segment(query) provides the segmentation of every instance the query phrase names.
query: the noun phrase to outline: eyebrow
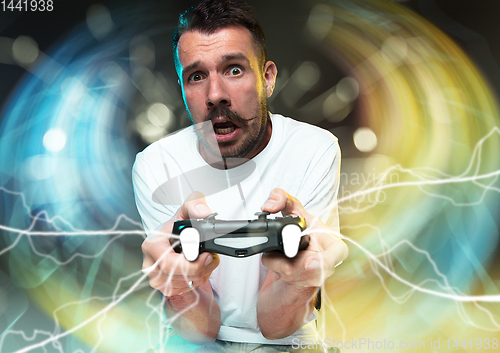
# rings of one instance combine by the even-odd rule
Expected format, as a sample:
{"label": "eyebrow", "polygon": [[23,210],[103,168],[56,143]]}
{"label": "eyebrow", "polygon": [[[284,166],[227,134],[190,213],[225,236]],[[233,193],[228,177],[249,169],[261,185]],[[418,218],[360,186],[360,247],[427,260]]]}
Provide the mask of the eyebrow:
{"label": "eyebrow", "polygon": [[202,63],[201,61],[197,61],[183,68],[182,73],[184,77],[185,73],[194,69],[201,65]]}
{"label": "eyebrow", "polygon": [[[240,53],[230,53],[232,54],[227,54],[222,56],[220,62],[223,62],[237,59],[238,60],[243,60],[249,63],[249,59],[244,54]],[[188,72],[193,70],[195,69],[202,64],[202,61],[197,61],[183,68],[182,72],[183,76]]]}
{"label": "eyebrow", "polygon": [[223,56],[221,61],[227,61],[235,59],[245,60],[245,61],[249,62],[248,58],[243,54],[241,53],[233,53],[231,54],[227,54]]}

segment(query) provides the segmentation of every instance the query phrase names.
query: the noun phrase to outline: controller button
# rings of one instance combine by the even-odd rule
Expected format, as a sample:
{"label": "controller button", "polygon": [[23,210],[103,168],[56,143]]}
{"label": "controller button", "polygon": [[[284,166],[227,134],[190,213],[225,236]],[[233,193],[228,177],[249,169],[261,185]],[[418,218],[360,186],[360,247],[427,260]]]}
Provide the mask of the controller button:
{"label": "controller button", "polygon": [[235,253],[238,257],[243,257],[247,255],[248,251],[247,250],[243,250],[239,249],[241,250],[236,250]]}
{"label": "controller button", "polygon": [[219,214],[216,212],[213,213],[206,217],[202,219],[202,221],[206,221],[213,222],[217,219],[214,218]]}

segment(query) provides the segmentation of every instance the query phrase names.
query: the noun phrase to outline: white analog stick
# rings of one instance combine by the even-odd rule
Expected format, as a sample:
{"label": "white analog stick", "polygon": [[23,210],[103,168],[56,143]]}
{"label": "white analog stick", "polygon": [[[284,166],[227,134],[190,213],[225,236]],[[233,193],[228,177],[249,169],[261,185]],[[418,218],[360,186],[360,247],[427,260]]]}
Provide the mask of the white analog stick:
{"label": "white analog stick", "polygon": [[[284,252],[287,257],[292,258],[296,256],[298,252],[302,234],[301,228],[295,224],[287,224],[282,230],[282,234],[283,248]],[[181,241],[182,243],[182,238]]]}
{"label": "white analog stick", "polygon": [[199,253],[200,235],[199,231],[194,228],[184,228],[180,233],[180,241],[183,253],[185,257],[188,261],[195,261],[198,257]]}

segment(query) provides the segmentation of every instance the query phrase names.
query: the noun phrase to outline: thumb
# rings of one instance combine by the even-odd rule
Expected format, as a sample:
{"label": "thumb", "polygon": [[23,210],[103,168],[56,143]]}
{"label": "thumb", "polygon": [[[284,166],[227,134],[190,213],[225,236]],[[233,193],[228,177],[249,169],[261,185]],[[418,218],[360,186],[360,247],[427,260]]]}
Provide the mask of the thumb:
{"label": "thumb", "polygon": [[208,216],[213,213],[208,206],[205,199],[203,194],[200,192],[193,192],[186,200],[177,213],[177,220],[193,219],[197,219],[204,218]]}

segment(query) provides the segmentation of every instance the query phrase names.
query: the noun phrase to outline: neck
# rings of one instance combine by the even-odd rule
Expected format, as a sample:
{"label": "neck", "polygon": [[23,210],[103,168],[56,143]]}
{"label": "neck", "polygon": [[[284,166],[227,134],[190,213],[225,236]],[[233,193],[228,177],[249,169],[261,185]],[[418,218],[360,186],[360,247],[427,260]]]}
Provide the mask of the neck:
{"label": "neck", "polygon": [[268,117],[267,122],[267,126],[266,131],[264,137],[262,141],[256,149],[251,151],[247,156],[241,157],[223,157],[220,155],[217,156],[207,150],[205,146],[200,142],[198,140],[198,143],[200,154],[206,163],[217,169],[225,169],[225,170],[237,167],[241,165],[250,160],[262,152],[269,142],[271,138],[272,132],[272,125],[270,117]]}

